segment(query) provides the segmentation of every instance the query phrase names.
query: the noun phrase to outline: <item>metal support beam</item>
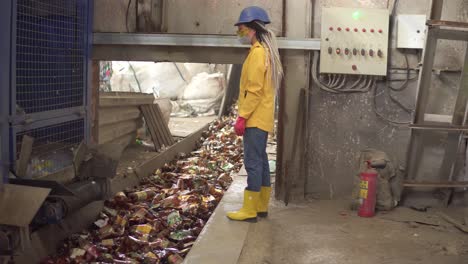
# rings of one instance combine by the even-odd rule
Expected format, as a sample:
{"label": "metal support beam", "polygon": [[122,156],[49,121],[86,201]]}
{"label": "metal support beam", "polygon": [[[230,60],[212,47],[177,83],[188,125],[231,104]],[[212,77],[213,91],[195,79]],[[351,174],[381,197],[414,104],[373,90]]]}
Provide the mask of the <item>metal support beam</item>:
{"label": "metal support beam", "polygon": [[440,39],[452,40],[461,41],[468,41],[468,31],[464,31],[449,29],[444,29],[436,28],[438,29],[437,36]]}
{"label": "metal support beam", "polygon": [[4,1],[0,10],[0,26],[2,29],[2,37],[0,39],[0,193],[2,190],[3,183],[8,181],[9,161],[9,133],[8,116],[10,111],[9,106],[11,78],[10,58],[11,54],[11,41],[10,36],[12,13],[12,1]]}
{"label": "metal support beam", "polygon": [[[86,55],[84,59],[85,71],[84,69],[83,83],[85,84],[84,101],[86,117],[85,118],[85,125],[84,136],[85,142],[90,146],[92,142],[92,135],[93,123],[92,125],[93,113],[92,109],[93,101],[93,80],[92,73],[93,75],[92,55],[92,51],[93,29],[94,7],[94,1],[88,0],[86,3],[87,11],[86,18],[87,22],[86,45]],[[97,87],[94,89],[98,89]]]}
{"label": "metal support beam", "polygon": [[420,182],[408,181],[404,181],[403,186],[406,187],[410,187],[429,188],[468,188],[468,182],[464,181],[465,182],[454,182],[450,181],[442,182]]}
{"label": "metal support beam", "polygon": [[75,107],[59,109],[55,110],[41,112],[21,115],[14,115],[10,117],[10,123],[14,126],[18,126],[29,125],[33,123],[41,122],[45,120],[57,118],[69,115],[83,117],[85,117],[86,112],[86,108],[82,106],[78,106],[80,107]]}
{"label": "metal support beam", "polygon": [[435,29],[429,29],[427,33],[426,45],[424,50],[422,66],[421,69],[418,82],[419,84],[417,95],[416,107],[415,112],[417,113],[414,118],[414,124],[420,124],[424,122],[424,116],[426,112],[426,109],[429,98],[429,93],[432,81],[432,71],[435,59],[435,54],[437,46],[437,33],[439,29],[433,28]]}
{"label": "metal support beam", "polygon": [[436,20],[437,20],[441,19],[443,7],[444,0],[432,0],[431,7],[431,11],[430,18]]}
{"label": "metal support beam", "polygon": [[163,62],[167,61],[172,62],[209,63],[224,64],[242,64],[247,53],[247,49],[231,48],[213,48],[195,47],[165,46],[140,46],[118,45],[94,45],[92,58],[93,60],[122,61],[148,61]]}
{"label": "metal support beam", "polygon": [[16,133],[45,127],[55,125],[66,122],[81,119],[82,119],[86,116],[84,114],[76,113],[73,113],[61,116],[57,116],[53,118],[47,119],[45,119],[39,122],[35,122],[23,124],[13,125],[11,127],[13,135],[16,135]]}
{"label": "metal support beam", "polygon": [[[120,45],[143,46],[181,46],[188,47],[235,48],[248,48],[251,46],[247,45],[241,44],[235,36],[215,35],[194,35],[172,34],[155,34],[119,33],[94,33],[93,44],[96,45]],[[298,50],[320,50],[320,39],[296,39],[278,38],[278,45],[279,49]]]}
{"label": "metal support beam", "polygon": [[446,132],[468,132],[468,127],[464,126],[451,126],[433,125],[410,125],[410,129],[421,130],[439,131]]}
{"label": "metal support beam", "polygon": [[465,124],[466,120],[466,116],[468,97],[468,47],[465,52],[465,57],[463,69],[460,80],[460,83],[457,98],[454,108],[453,118],[452,121],[452,125],[456,126],[460,126]]}
{"label": "metal support beam", "polygon": [[[235,36],[215,35],[197,35],[163,34],[105,33],[94,33],[93,48],[93,60],[116,60],[139,61],[162,61],[183,62],[206,63],[231,64],[242,64],[247,53],[248,45],[240,44]],[[278,38],[278,45],[280,50],[320,50],[320,39],[296,39]]]}
{"label": "metal support beam", "polygon": [[426,24],[429,26],[436,27],[447,27],[463,29],[468,29],[468,23],[466,22],[452,21],[442,20],[438,20],[430,19],[432,20],[428,20]]}

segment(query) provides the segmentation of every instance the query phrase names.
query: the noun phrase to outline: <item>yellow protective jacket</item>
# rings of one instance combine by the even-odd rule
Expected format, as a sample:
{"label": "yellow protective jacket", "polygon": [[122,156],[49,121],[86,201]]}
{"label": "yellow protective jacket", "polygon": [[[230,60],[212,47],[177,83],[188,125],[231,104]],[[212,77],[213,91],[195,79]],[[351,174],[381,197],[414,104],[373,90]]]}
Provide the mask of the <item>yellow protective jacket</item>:
{"label": "yellow protective jacket", "polygon": [[251,48],[248,56],[243,65],[240,82],[240,90],[238,103],[239,115],[240,116],[246,119],[246,127],[255,127],[268,132],[272,133],[274,128],[274,114],[275,92],[271,79],[271,67],[268,58],[266,48],[262,46],[258,41]]}

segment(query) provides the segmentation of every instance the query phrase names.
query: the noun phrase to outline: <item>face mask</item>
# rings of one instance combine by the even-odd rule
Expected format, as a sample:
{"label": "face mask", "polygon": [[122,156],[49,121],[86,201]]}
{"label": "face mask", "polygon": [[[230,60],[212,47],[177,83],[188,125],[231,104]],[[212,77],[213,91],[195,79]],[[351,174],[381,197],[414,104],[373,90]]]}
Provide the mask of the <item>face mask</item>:
{"label": "face mask", "polygon": [[249,36],[245,35],[246,36],[238,36],[238,39],[241,44],[247,45],[251,44],[251,40]]}
{"label": "face mask", "polygon": [[247,28],[243,28],[245,29],[239,30],[237,32],[238,39],[240,43],[246,45],[250,45],[251,43],[251,38],[249,36],[249,30]]}

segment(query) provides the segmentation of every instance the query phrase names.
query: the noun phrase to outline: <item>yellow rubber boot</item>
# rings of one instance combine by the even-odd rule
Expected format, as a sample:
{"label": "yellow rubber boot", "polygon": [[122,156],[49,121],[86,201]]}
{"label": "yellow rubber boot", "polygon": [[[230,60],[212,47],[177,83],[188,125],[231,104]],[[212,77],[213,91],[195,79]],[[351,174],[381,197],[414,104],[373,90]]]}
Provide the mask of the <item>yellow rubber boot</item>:
{"label": "yellow rubber boot", "polygon": [[257,208],[257,215],[260,217],[267,217],[268,215],[268,208],[271,192],[271,187],[261,187],[260,193],[260,197]]}
{"label": "yellow rubber boot", "polygon": [[229,212],[227,213],[227,217],[232,220],[241,221],[253,222],[257,222],[257,209],[260,193],[261,192],[253,192],[245,189],[244,193],[244,197],[243,206],[239,211],[233,212]]}

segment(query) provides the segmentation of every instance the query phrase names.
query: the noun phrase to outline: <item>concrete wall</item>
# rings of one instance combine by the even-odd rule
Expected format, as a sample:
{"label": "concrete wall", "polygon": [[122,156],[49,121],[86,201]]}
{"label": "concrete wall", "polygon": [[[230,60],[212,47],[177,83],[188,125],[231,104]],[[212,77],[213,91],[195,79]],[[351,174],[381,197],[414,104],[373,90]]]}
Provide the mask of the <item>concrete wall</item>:
{"label": "concrete wall", "polygon": [[[349,95],[334,95],[321,91],[318,87],[313,86],[310,104],[309,121],[310,130],[309,137],[309,148],[311,155],[307,165],[309,169],[308,182],[306,191],[311,197],[324,198],[348,197],[351,192],[353,178],[358,168],[357,159],[360,150],[371,147],[385,151],[404,166],[409,139],[409,129],[405,126],[395,126],[377,118],[373,110],[373,93]],[[429,109],[430,113],[439,114],[452,114],[460,73],[442,73],[433,77]],[[441,41],[437,52],[435,68],[459,71],[461,66],[464,52],[464,43]],[[315,36],[320,36],[320,6],[346,6],[380,8],[387,8],[389,1],[315,0],[314,25]],[[426,180],[437,179],[436,170],[440,166],[443,149],[439,148],[444,145],[444,140],[429,141],[425,153],[429,154],[423,161],[424,170],[419,173],[424,175]],[[393,120],[410,121],[412,117],[390,101],[384,83],[379,82],[377,101],[379,111]],[[468,0],[451,0],[445,1],[442,18],[447,20],[468,21]],[[400,0],[397,10],[397,14],[428,14],[431,0]],[[404,92],[392,94],[408,107],[414,108],[417,83],[415,78]],[[393,54],[391,66],[397,68],[406,68],[404,57],[399,51],[392,49]],[[416,68],[420,59],[417,53],[408,54],[411,68]],[[404,74],[395,74],[390,78],[404,78]],[[390,41],[395,47],[395,37]],[[392,83],[394,87],[401,83]],[[416,72],[412,72],[412,76],[416,76]]]}
{"label": "concrete wall", "polygon": [[[242,8],[252,5],[261,6],[267,10],[273,22],[271,26],[278,32],[282,32],[282,1],[260,0],[238,0],[234,1],[212,0],[136,0],[129,4],[129,0],[94,0],[94,24],[93,28],[95,32],[157,32],[199,34],[223,34],[234,35],[236,31],[234,24],[237,20]],[[158,19],[159,14],[158,7],[163,10],[164,15]]]}
{"label": "concrete wall", "polygon": [[[93,32],[135,32],[137,27],[136,18],[137,11],[136,0],[130,2],[130,0],[94,0]],[[127,8],[128,10],[128,17],[127,14]]]}
{"label": "concrete wall", "polygon": [[272,21],[271,27],[280,33],[282,29],[282,12],[283,10],[282,1],[260,0],[238,0],[234,1],[216,0],[172,0],[166,2],[166,25],[168,33],[206,34],[223,34],[234,35],[237,29],[233,26],[237,20],[242,9],[248,6],[255,5],[265,8],[269,14]]}

